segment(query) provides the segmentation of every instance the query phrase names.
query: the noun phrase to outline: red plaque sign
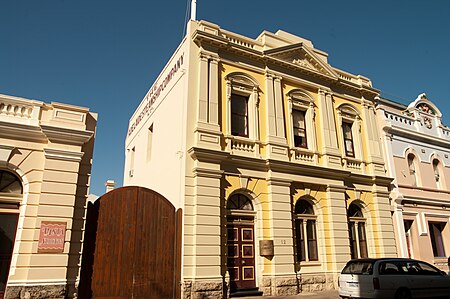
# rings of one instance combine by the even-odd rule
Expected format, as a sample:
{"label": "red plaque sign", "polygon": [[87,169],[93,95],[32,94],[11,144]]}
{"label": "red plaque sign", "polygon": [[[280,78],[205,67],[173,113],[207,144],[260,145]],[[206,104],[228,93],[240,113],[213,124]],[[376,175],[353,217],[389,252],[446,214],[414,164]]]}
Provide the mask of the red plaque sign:
{"label": "red plaque sign", "polygon": [[57,222],[43,221],[41,224],[39,241],[38,244],[38,253],[62,253],[64,250],[64,246],[66,227],[66,222]]}

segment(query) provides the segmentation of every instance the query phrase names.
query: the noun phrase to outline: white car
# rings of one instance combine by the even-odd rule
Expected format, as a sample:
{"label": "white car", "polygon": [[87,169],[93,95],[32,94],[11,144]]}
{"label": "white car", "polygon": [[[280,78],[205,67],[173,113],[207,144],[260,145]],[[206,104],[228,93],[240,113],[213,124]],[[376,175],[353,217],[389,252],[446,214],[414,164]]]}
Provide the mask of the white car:
{"label": "white car", "polygon": [[444,298],[450,298],[450,277],[446,273],[427,263],[422,261],[412,259],[400,258],[378,258],[376,259],[360,259],[350,260],[343,269],[339,277],[339,295],[343,298],[390,298],[388,299],[431,298],[441,297]]}

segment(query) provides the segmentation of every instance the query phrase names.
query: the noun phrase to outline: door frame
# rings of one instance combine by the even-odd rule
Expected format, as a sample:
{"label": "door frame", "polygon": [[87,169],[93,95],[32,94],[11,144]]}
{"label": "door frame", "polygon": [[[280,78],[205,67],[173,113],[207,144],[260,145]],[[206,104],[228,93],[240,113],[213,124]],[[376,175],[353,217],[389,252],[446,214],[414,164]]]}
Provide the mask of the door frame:
{"label": "door frame", "polygon": [[[252,287],[231,289],[232,287],[231,276],[230,279],[230,291],[233,292],[249,289],[253,289],[258,287],[257,280],[257,262],[256,255],[257,251],[256,246],[255,220],[254,213],[245,213],[245,215],[242,215],[244,213],[239,213],[240,215],[236,215],[236,213],[229,213],[227,216],[227,225],[226,223],[227,231],[227,253],[228,251],[228,229],[230,225],[234,228],[238,227],[238,236],[241,236],[239,243],[242,247],[242,229],[247,227],[251,227],[253,236],[252,244],[253,246],[253,270],[254,282]],[[241,278],[242,274],[243,265],[240,265],[239,274]],[[242,252],[242,248],[238,248],[239,252],[243,253]],[[227,255],[227,271],[228,269],[228,257]],[[241,261],[244,258],[240,257]]]}
{"label": "door frame", "polygon": [[9,275],[11,267],[12,258],[13,258],[16,241],[17,235],[17,231],[20,215],[19,211],[17,209],[17,212],[6,212],[0,211],[0,215],[14,215],[16,216],[15,223],[14,236],[12,240],[12,246],[9,260],[8,267],[6,273],[6,277],[5,286],[4,290],[0,290],[0,299],[2,299],[3,298],[7,288]]}

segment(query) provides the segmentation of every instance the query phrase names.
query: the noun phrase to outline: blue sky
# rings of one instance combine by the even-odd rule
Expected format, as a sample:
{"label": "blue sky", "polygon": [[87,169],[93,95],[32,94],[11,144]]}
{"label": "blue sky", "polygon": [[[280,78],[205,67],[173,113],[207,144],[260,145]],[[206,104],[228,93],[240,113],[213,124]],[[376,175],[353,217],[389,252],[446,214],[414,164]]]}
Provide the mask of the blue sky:
{"label": "blue sky", "polygon": [[[104,193],[106,179],[114,179],[118,186],[122,186],[124,155],[124,144],[129,118],[183,37],[187,0],[74,0],[0,0],[0,93],[51,102],[55,101],[88,107],[99,114],[90,192],[100,195]],[[315,47],[329,53],[329,62],[334,66],[349,72],[370,77],[375,88],[382,90],[382,94],[405,105],[415,99],[419,93],[426,92],[429,99],[435,103],[444,115],[444,122],[450,126],[450,95],[450,1],[443,0],[423,1],[362,1],[246,0],[197,0],[197,18],[213,22],[229,30],[255,39],[263,29],[274,32],[281,29],[311,40]]]}

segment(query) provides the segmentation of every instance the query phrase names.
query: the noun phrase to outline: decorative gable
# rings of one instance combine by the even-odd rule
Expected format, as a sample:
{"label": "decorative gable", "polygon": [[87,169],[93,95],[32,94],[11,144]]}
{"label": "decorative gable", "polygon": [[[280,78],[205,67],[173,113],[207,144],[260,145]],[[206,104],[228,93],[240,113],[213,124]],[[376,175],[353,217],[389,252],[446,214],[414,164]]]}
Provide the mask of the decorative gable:
{"label": "decorative gable", "polygon": [[265,55],[270,58],[280,63],[282,63],[291,67],[311,72],[317,75],[321,75],[333,79],[337,79],[338,76],[334,70],[326,63],[322,60],[311,50],[307,47],[302,44],[304,43],[298,43],[300,44],[291,45],[265,51]]}
{"label": "decorative gable", "polygon": [[[441,119],[442,115],[438,108],[428,99],[425,93],[421,93],[416,99],[416,100],[409,104],[407,109],[404,113],[407,115],[416,119],[423,125],[428,129],[432,129],[434,124],[441,125]],[[436,119],[435,121],[432,119]]]}

